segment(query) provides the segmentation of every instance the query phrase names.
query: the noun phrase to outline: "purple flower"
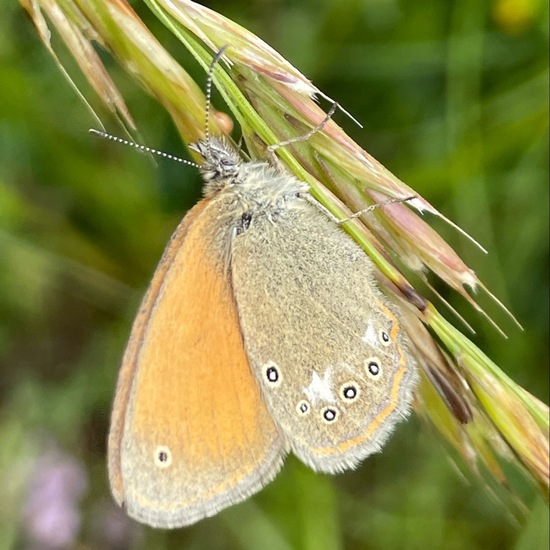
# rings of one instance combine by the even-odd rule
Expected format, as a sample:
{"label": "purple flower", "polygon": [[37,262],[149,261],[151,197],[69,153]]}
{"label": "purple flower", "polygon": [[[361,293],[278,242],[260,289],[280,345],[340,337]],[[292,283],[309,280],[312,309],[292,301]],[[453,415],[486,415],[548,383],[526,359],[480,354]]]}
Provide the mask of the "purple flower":
{"label": "purple flower", "polygon": [[37,458],[29,482],[29,488],[26,501],[23,507],[23,515],[24,527],[32,548],[37,547],[43,550],[60,550],[71,546],[75,541],[80,529],[80,516],[79,505],[86,491],[88,484],[87,476],[83,467],[75,458],[55,448],[51,448]]}

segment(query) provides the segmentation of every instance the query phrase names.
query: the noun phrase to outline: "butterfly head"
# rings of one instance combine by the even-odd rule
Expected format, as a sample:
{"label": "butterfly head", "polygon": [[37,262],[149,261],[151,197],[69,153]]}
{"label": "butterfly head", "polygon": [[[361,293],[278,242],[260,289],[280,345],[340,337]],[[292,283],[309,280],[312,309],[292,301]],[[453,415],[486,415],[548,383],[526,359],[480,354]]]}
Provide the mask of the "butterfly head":
{"label": "butterfly head", "polygon": [[211,137],[206,140],[201,140],[196,143],[188,146],[202,157],[200,165],[200,170],[205,181],[207,194],[209,194],[221,189],[237,177],[242,162],[237,151],[223,139]]}

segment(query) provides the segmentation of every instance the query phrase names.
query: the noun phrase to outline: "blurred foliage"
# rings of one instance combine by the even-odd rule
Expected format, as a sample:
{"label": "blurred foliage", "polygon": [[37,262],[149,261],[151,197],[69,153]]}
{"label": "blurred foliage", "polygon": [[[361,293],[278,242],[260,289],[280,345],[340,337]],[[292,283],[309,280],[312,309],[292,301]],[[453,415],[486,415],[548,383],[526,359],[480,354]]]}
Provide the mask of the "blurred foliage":
{"label": "blurred foliage", "polygon": [[[541,498],[519,479],[516,489],[526,507],[488,488],[471,474],[457,473],[462,464],[416,418],[401,426],[382,454],[368,459],[358,471],[335,477],[316,475],[291,458],[275,482],[247,502],[187,529],[170,532],[148,530],[126,519],[110,500],[105,465],[105,442],[118,365],[137,305],[173,228],[201,193],[197,172],[161,161],[157,167],[143,156],[89,136],[86,129],[95,123],[63,79],[18,3],[0,0],[0,425],[0,481],[4,490],[0,510],[0,548],[46,548],[44,525],[55,525],[57,548],[190,548],[417,549],[542,549],[548,547],[548,510]],[[209,6],[261,36],[366,126],[361,130],[345,119],[338,122],[374,156],[477,239],[491,252],[485,257],[450,228],[437,227],[493,291],[511,308],[526,330],[520,333],[488,300],[485,306],[511,337],[506,341],[443,286],[437,288],[468,320],[479,334],[473,340],[518,383],[548,403],[548,6],[540,0],[445,0],[241,1],[210,2]],[[148,145],[184,156],[177,135],[159,106],[113,64],[112,72]],[[204,74],[172,36],[136,1],[134,7],[183,66],[202,83]],[[44,472],[49,470],[60,486],[45,487]],[[70,69],[75,65],[61,47],[57,52]],[[88,89],[75,68],[71,73],[84,90]]]}

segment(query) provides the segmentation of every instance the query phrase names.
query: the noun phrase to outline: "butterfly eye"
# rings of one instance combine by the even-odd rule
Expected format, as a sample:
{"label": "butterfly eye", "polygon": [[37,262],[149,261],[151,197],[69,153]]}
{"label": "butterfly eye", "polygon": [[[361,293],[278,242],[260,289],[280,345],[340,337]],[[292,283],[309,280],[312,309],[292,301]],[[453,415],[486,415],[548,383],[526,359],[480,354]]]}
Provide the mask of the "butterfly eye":
{"label": "butterfly eye", "polygon": [[310,413],[311,408],[309,404],[306,400],[303,400],[299,401],[296,407],[296,410],[299,416],[305,416]]}
{"label": "butterfly eye", "polygon": [[281,383],[281,374],[280,370],[278,366],[274,361],[270,361],[263,366],[263,370],[264,378],[268,385],[272,387],[278,387]]}
{"label": "butterfly eye", "polygon": [[241,221],[240,226],[241,232],[247,230],[250,226],[251,221],[253,216],[249,213],[243,213],[241,217]]}
{"label": "butterfly eye", "polygon": [[366,372],[367,376],[372,379],[376,380],[381,376],[382,372],[382,368],[380,360],[375,357],[367,360],[365,364]]}
{"label": "butterfly eye", "polygon": [[389,334],[383,329],[379,331],[379,339],[383,346],[389,346],[391,342],[391,340]]}
{"label": "butterfly eye", "polygon": [[169,448],[166,446],[161,445],[156,448],[154,452],[154,462],[157,467],[162,469],[167,468],[171,465],[172,461],[172,454]]}
{"label": "butterfly eye", "polygon": [[360,392],[359,386],[353,381],[349,381],[341,386],[340,390],[340,394],[343,400],[347,402],[352,402],[356,401],[359,396]]}
{"label": "butterfly eye", "polygon": [[330,424],[336,421],[338,416],[338,410],[333,407],[325,407],[321,412],[322,417],[325,423]]}

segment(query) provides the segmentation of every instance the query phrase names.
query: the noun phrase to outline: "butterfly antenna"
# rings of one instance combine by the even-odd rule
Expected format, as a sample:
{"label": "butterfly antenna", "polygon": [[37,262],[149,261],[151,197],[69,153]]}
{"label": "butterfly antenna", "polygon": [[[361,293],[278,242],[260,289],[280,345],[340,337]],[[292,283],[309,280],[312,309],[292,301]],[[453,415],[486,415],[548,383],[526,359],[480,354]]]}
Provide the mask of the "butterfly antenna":
{"label": "butterfly antenna", "polygon": [[226,44],[225,46],[221,47],[214,56],[211,63],[209,67],[206,84],[206,99],[205,122],[205,140],[208,145],[210,142],[210,129],[209,127],[211,111],[211,106],[212,86],[214,69],[216,65],[220,60],[223,55],[224,51],[228,48]]}
{"label": "butterfly antenna", "polygon": [[201,168],[197,163],[157,150],[153,148],[136,143],[95,129],[90,129],[89,132],[94,135],[125,145],[132,147],[139,151],[156,155],[163,158],[198,168]]}

